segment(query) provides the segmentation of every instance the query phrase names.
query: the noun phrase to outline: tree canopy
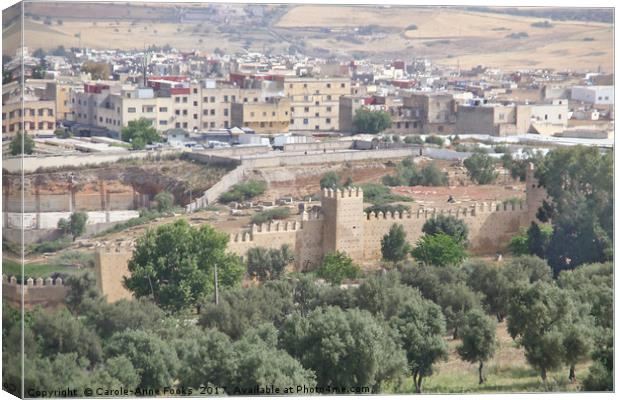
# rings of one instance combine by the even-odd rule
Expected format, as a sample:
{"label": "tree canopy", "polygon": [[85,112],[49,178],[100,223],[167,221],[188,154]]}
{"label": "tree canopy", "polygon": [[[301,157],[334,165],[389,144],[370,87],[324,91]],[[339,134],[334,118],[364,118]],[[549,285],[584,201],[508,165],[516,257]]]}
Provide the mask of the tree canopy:
{"label": "tree canopy", "polygon": [[479,184],[489,184],[495,181],[499,173],[495,169],[495,162],[493,158],[485,154],[480,153],[476,153],[466,159],[463,163],[468,172],[468,174],[473,181]]}
{"label": "tree canopy", "polygon": [[35,143],[31,136],[20,131],[15,136],[11,141],[9,145],[9,150],[11,155],[32,154],[35,147]]}
{"label": "tree canopy", "polygon": [[538,216],[543,222],[550,220],[553,226],[553,233],[548,245],[547,257],[556,275],[561,269],[571,268],[584,263],[604,262],[613,258],[613,221],[609,216],[613,214],[613,152],[602,152],[595,147],[570,146],[556,149],[548,153],[535,172],[541,186],[545,188],[549,196],[539,211]]}
{"label": "tree canopy", "polygon": [[374,111],[363,108],[359,108],[356,112],[353,120],[353,124],[355,133],[365,133],[376,134],[383,131],[391,126],[391,118],[390,114],[384,111]]}
{"label": "tree canopy", "polygon": [[440,233],[445,234],[453,238],[455,242],[464,247],[468,247],[468,228],[463,220],[451,215],[438,214],[427,220],[422,227],[422,232],[429,235],[434,235]]}
{"label": "tree canopy", "polygon": [[404,260],[410,250],[409,246],[406,240],[406,234],[402,225],[397,224],[393,224],[387,234],[382,237],[381,244],[381,252],[383,260],[395,262]]}
{"label": "tree canopy", "polygon": [[421,263],[427,265],[435,265],[439,266],[456,265],[460,264],[466,257],[465,248],[461,245],[452,237],[443,233],[431,235],[427,234],[421,237],[411,252],[412,256]]}
{"label": "tree canopy", "polygon": [[207,225],[203,225],[199,228],[192,227],[184,220],[178,220],[173,223],[162,225],[154,229],[149,229],[138,241],[128,265],[131,276],[124,278],[124,285],[138,297],[152,297],[156,304],[167,310],[176,311],[196,306],[199,300],[213,293],[214,289],[214,269],[218,267],[218,279],[220,287],[230,287],[239,284],[244,273],[244,268],[238,256],[226,251],[228,236]]}
{"label": "tree canopy", "polygon": [[130,121],[128,122],[127,126],[121,129],[121,136],[122,140],[131,144],[133,149],[137,150],[144,149],[147,144],[152,144],[161,141],[161,137],[153,126],[151,121],[145,118],[139,118],[141,119]]}

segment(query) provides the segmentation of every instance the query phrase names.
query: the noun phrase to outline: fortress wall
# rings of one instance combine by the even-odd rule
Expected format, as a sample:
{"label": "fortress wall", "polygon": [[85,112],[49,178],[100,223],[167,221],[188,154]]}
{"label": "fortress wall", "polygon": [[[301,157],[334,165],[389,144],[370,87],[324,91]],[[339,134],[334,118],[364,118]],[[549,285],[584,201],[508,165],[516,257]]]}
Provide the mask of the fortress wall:
{"label": "fortress wall", "polygon": [[469,228],[469,246],[468,251],[474,254],[486,254],[505,250],[511,238],[518,233],[519,227],[529,223],[527,219],[528,212],[525,206],[516,206],[491,203],[480,203],[474,208],[458,208],[438,211],[428,210],[402,214],[390,213],[386,215],[382,213],[366,215],[364,231],[364,256],[366,260],[376,260],[381,258],[381,240],[394,223],[403,225],[406,233],[408,242],[413,245],[423,236],[422,227],[427,220],[440,213],[451,215],[463,220]]}
{"label": "fortress wall", "polygon": [[[24,199],[24,212],[59,212],[72,210],[82,211],[103,210],[107,209],[112,210],[124,210],[136,208],[137,196],[132,193],[112,193],[105,191],[104,192],[87,194],[78,192],[74,196],[73,200],[68,192],[57,194],[26,195]],[[17,192],[7,195],[2,209],[6,212],[21,212],[21,194]]]}
{"label": "fortress wall", "polygon": [[96,252],[95,263],[95,274],[98,286],[101,291],[106,297],[107,301],[111,303],[123,299],[132,299],[132,294],[123,285],[123,276],[131,276],[128,267],[128,263],[132,256],[132,248],[130,243],[122,245],[98,248]]}
{"label": "fortress wall", "polygon": [[254,225],[250,231],[231,235],[228,245],[228,250],[244,258],[248,250],[254,247],[261,247],[277,249],[286,244],[294,251],[296,269],[298,270],[316,265],[322,259],[322,231],[323,219],[316,215],[303,221],[289,221],[273,222],[268,224]]}
{"label": "fortress wall", "polygon": [[50,278],[45,279],[41,278],[34,279],[30,278],[26,280],[26,286],[18,282],[15,276],[8,277],[3,274],[2,281],[2,300],[15,307],[21,307],[22,291],[24,298],[24,306],[29,309],[39,305],[48,308],[56,308],[62,306],[69,288],[65,286],[61,278],[54,279]]}

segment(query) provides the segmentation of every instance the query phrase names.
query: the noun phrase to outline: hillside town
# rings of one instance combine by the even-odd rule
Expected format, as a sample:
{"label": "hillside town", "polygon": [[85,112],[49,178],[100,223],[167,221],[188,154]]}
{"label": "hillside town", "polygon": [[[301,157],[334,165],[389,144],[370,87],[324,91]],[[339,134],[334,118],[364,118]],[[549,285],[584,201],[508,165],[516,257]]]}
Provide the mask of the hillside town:
{"label": "hillside town", "polygon": [[[380,61],[375,57],[316,56],[300,47],[278,52],[249,47],[243,51],[182,49],[162,43],[132,50],[70,45],[47,48],[20,46],[3,56],[2,129],[3,184],[2,195],[3,286],[3,379],[6,391],[21,397],[301,394],[365,394],[613,391],[613,241],[614,69],[502,68],[492,65],[463,68],[411,53]],[[237,19],[235,12],[220,15],[217,7],[175,13],[174,24]],[[16,362],[24,333],[34,343],[24,382]],[[280,17],[259,5],[244,7],[246,22]],[[69,382],[58,382],[69,391],[48,392],[64,367]],[[347,33],[364,38],[364,28]],[[22,331],[18,322],[26,316],[29,322]]]}

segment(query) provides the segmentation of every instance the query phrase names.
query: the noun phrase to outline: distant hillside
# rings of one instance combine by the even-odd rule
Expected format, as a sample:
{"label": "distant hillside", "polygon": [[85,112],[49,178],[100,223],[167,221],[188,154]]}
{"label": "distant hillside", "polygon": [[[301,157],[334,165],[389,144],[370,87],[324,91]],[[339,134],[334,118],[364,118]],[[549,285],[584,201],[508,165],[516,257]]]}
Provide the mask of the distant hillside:
{"label": "distant hillside", "polygon": [[613,8],[567,8],[545,7],[528,7],[518,8],[510,7],[482,7],[476,6],[474,7],[463,7],[466,11],[498,13],[519,16],[524,16],[541,18],[560,21],[575,21],[594,22],[613,23],[614,19]]}
{"label": "distant hillside", "polygon": [[[96,48],[140,49],[152,45],[163,46],[167,44],[184,51],[193,50],[213,51],[218,48],[230,53],[248,50],[272,53],[300,52],[310,55],[348,60],[352,58],[368,58],[378,61],[388,58],[412,59],[423,56],[441,64],[467,68],[481,64],[508,69],[541,68],[612,71],[613,63],[613,24],[578,20],[591,15],[593,19],[604,20],[609,13],[609,9],[501,8],[468,9],[445,7],[291,5],[264,5],[185,3],[26,3],[25,42],[30,49],[50,49],[61,45],[68,47],[81,45]],[[19,42],[19,30],[14,20],[4,26],[4,54],[12,55]],[[517,13],[538,13],[535,17],[510,14]],[[551,16],[568,19],[561,22]]]}

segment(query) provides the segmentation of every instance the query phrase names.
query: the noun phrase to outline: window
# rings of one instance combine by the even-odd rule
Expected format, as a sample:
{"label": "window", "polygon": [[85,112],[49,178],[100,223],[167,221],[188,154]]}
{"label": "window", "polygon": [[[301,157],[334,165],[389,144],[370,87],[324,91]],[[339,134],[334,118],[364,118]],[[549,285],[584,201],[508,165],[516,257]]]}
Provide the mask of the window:
{"label": "window", "polygon": [[182,102],[184,103],[187,103],[188,99],[187,97],[183,97],[182,100],[183,98]]}
{"label": "window", "polygon": [[208,114],[208,109],[204,109],[203,111],[203,115],[207,116]]}
{"label": "window", "polygon": [[215,96],[210,96],[210,102],[214,103],[216,100],[215,101]]}
{"label": "window", "polygon": [[294,119],[290,119],[290,124],[294,124]]}
{"label": "window", "polygon": [[236,102],[236,96],[232,95],[231,97],[231,101],[234,102]]}
{"label": "window", "polygon": [[203,100],[203,102],[208,103],[208,97],[204,97]]}
{"label": "window", "polygon": [[602,100],[602,96],[598,96],[598,100]]}
{"label": "window", "polygon": [[319,130],[320,128],[320,126],[319,125],[315,125],[315,130]]}
{"label": "window", "polygon": [[243,100],[244,103],[247,103],[248,102],[248,98],[246,97],[244,97]]}
{"label": "window", "polygon": [[149,113],[154,111],[154,106],[145,106],[144,108],[144,112],[149,112]]}
{"label": "window", "polygon": [[293,88],[293,84],[289,84],[289,88]]}
{"label": "window", "polygon": [[558,114],[558,120],[561,120],[562,118],[562,114]]}
{"label": "window", "polygon": [[188,110],[184,109],[186,110],[183,110],[183,114],[184,116],[188,115]]}
{"label": "window", "polygon": [[307,88],[307,84],[305,82],[303,85],[304,88]]}
{"label": "window", "polygon": [[304,112],[309,112],[309,107],[304,107]]}
{"label": "window", "polygon": [[263,128],[265,127],[265,122],[260,122],[260,127]]}
{"label": "window", "polygon": [[399,122],[396,123],[396,128],[399,129],[401,128],[401,123]]}
{"label": "window", "polygon": [[38,125],[38,129],[43,129],[44,122],[43,124],[43,122],[39,122]]}
{"label": "window", "polygon": [[328,101],[332,100],[332,96],[331,95],[327,95],[327,99]]}
{"label": "window", "polygon": [[290,110],[292,114],[294,111],[294,107],[291,107]]}
{"label": "window", "polygon": [[166,112],[168,111],[167,107],[159,107],[159,112]]}
{"label": "window", "polygon": [[544,116],[544,120],[548,120],[548,116],[546,113]]}
{"label": "window", "polygon": [[159,123],[159,125],[167,125],[167,121],[165,120],[160,120]]}
{"label": "window", "polygon": [[267,114],[267,113],[263,111],[262,114],[264,118]]}
{"label": "window", "polygon": [[224,109],[223,114],[225,115],[223,116],[228,116],[229,112],[229,111],[228,109]]}
{"label": "window", "polygon": [[198,119],[198,114],[194,113],[196,114],[193,114],[193,119]]}
{"label": "window", "polygon": [[315,106],[319,106],[320,105],[319,101],[316,101],[315,104]]}
{"label": "window", "polygon": [[180,110],[175,110],[175,115],[180,115]]}
{"label": "window", "polygon": [[303,119],[303,124],[306,125],[308,125],[308,119],[306,118]]}
{"label": "window", "polygon": [[444,127],[443,126],[439,126],[438,128],[438,132],[443,132],[444,131]]}
{"label": "window", "polygon": [[194,101],[193,104],[194,106],[198,106],[198,102],[196,101]]}
{"label": "window", "polygon": [[319,117],[319,113],[317,112],[315,112],[315,117]]}
{"label": "window", "polygon": [[[44,116],[43,115],[44,110],[43,109],[39,109],[38,111],[38,115],[40,116]],[[21,110],[22,109],[18,110],[18,116],[21,116]],[[135,108],[134,111],[135,113]]]}
{"label": "window", "polygon": [[320,91],[319,90],[315,90],[315,94],[318,95],[320,94]]}
{"label": "window", "polygon": [[196,94],[197,94],[197,88],[193,88],[193,93]]}
{"label": "window", "polygon": [[254,102],[258,102],[258,98],[255,97],[253,100]]}
{"label": "window", "polygon": [[329,124],[331,123],[331,118],[326,118],[326,123]]}
{"label": "window", "polygon": [[136,108],[134,107],[129,107],[127,110],[128,113],[134,113],[136,112]]}
{"label": "window", "polygon": [[183,122],[183,128],[187,128],[188,127],[188,123],[187,122]]}
{"label": "window", "polygon": [[330,106],[326,107],[326,111],[329,112],[333,111],[332,110],[332,108],[333,107]]}
{"label": "window", "polygon": [[224,102],[228,102],[229,100],[227,99],[229,99],[228,95],[224,95],[223,99],[224,97]]}
{"label": "window", "polygon": [[215,109],[211,109],[210,111],[210,115],[215,115],[215,111],[217,111]]}
{"label": "window", "polygon": [[175,97],[175,103],[180,103],[180,98],[179,97]]}
{"label": "window", "polygon": [[251,117],[254,117],[255,115],[254,111],[253,113],[252,111],[250,114]]}
{"label": "window", "polygon": [[327,83],[326,86],[327,88],[331,88],[331,83]]}
{"label": "window", "polygon": [[210,128],[215,128],[215,122],[210,122]]}
{"label": "window", "polygon": [[346,87],[345,83],[341,83],[341,88],[345,88]]}
{"label": "window", "polygon": [[276,112],[274,111],[272,111],[272,116],[276,116]]}

